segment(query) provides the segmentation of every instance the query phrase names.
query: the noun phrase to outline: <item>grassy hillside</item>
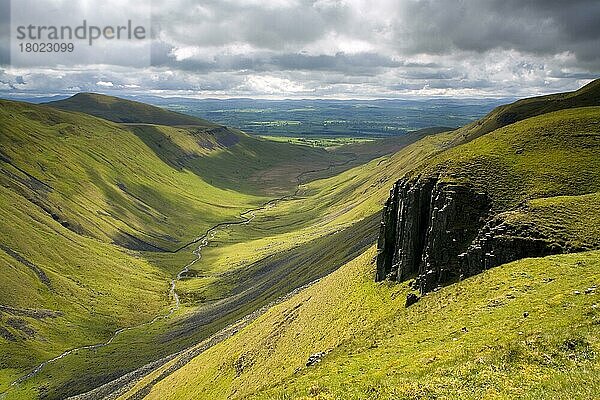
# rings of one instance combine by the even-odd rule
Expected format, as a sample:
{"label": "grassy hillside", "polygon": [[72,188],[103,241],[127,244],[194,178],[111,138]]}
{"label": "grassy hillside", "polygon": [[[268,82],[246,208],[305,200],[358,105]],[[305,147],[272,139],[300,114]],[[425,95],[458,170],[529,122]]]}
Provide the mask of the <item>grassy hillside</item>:
{"label": "grassy hillside", "polygon": [[600,248],[600,192],[576,196],[558,196],[547,198],[540,198],[529,201],[515,210],[500,215],[509,224],[517,226],[517,231],[526,232],[534,228],[543,237],[553,238],[558,241],[565,243],[565,247],[577,251]]}
{"label": "grassy hillside", "polygon": [[[10,383],[34,366],[59,354],[68,349],[107,340],[115,330],[148,321],[157,315],[166,313],[170,305],[168,294],[168,280],[173,271],[158,268],[135,254],[113,245],[79,235],[64,227],[41,209],[8,188],[0,186],[0,195],[0,301],[0,393],[8,389]],[[33,396],[31,392],[25,398]]]}
{"label": "grassy hillside", "polygon": [[[146,124],[121,125],[84,114],[60,111],[50,107],[5,101],[0,101],[1,143],[0,168],[2,214],[0,246],[0,331],[1,362],[0,391],[4,391],[8,384],[34,366],[71,348],[107,341],[116,329],[140,324],[167,313],[172,304],[169,294],[169,282],[192,258],[191,247],[175,254],[170,252],[203,234],[209,227],[224,221],[236,221],[244,210],[256,207],[279,194],[258,182],[253,189],[261,195],[251,195],[218,186],[232,186],[247,179],[247,175],[237,176],[228,182],[200,177],[201,169],[191,170],[186,163],[206,157],[202,168],[217,169],[221,157],[229,157],[231,164],[221,163],[224,172],[237,162],[256,174],[293,164],[292,173],[315,167],[299,165],[303,157],[325,168],[334,158],[324,151],[254,140],[239,132],[217,130],[208,133],[198,126],[181,128]],[[293,177],[282,183],[273,179],[279,190],[292,193],[297,183]],[[52,381],[60,386],[61,381],[50,367]],[[160,335],[170,328],[162,324]],[[108,366],[108,373],[114,373],[114,367]]]}
{"label": "grassy hillside", "polygon": [[[92,269],[94,257],[81,262],[61,253],[62,242],[49,243],[50,251],[61,255],[66,263],[49,263],[34,244],[41,241],[24,213],[59,230],[77,246],[83,236],[92,248],[79,254],[92,254],[96,246],[122,260],[137,260],[135,279],[149,291],[146,318],[169,311],[168,280],[191,259],[192,245],[176,253],[157,251],[197,236],[212,223],[235,220],[244,209],[256,209],[244,215],[251,223],[223,226],[212,232],[199,260],[174,286],[183,304],[171,318],[125,332],[107,347],[83,351],[50,364],[43,372],[8,393],[8,398],[28,398],[38,393],[54,399],[88,390],[154,360],[198,343],[219,329],[297,287],[333,272],[320,282],[272,310],[233,337],[207,351],[153,387],[145,386],[162,372],[158,370],[136,387],[154,398],[303,398],[373,398],[434,397],[455,394],[519,396],[519,385],[544,398],[569,392],[566,368],[576,372],[575,386],[599,371],[592,355],[598,347],[594,322],[586,319],[594,295],[571,295],[575,289],[583,293],[596,281],[597,252],[512,263],[424,297],[415,307],[403,309],[408,287],[372,283],[373,263],[381,206],[395,180],[407,174],[423,174],[468,183],[491,195],[495,209],[515,225],[534,227],[571,242],[574,249],[597,249],[597,197],[600,175],[598,161],[600,107],[570,108],[568,94],[557,108],[569,108],[510,124],[477,138],[460,130],[408,138],[403,143],[346,145],[333,151],[251,138],[240,131],[219,127],[153,125],[142,121],[118,124],[82,114],[6,102],[2,110],[8,134],[1,159],[3,183],[8,202],[18,204],[13,229],[25,229],[26,235],[8,233],[1,255],[37,281],[38,291],[51,293],[40,308],[63,312],[87,334],[106,339],[109,332],[92,329],[115,321],[91,318],[90,326],[57,299],[64,295],[46,283],[67,276],[91,292],[81,296],[83,305],[95,301],[105,313],[113,294],[128,280],[92,274],[84,279],[66,269],[70,264]],[[5,361],[0,383],[5,385],[25,370],[26,354],[36,343],[19,340]],[[123,237],[153,246],[134,253],[110,243],[125,244]],[[125,311],[138,301],[139,289],[121,293]],[[307,356],[322,350],[327,353],[323,362],[306,369]],[[21,325],[2,316],[0,327],[13,336]],[[10,366],[15,353],[25,361],[16,368]],[[66,347],[67,341],[46,353],[47,357]],[[401,150],[372,160],[395,146]],[[40,331],[49,318],[31,325]],[[558,312],[570,306],[568,317]],[[578,337],[570,325],[582,328]],[[280,199],[259,207],[273,196]]]}
{"label": "grassy hillside", "polygon": [[[18,392],[11,392],[11,398],[16,398],[26,390],[47,386],[51,393],[77,393],[92,381],[103,382],[108,378],[114,378],[141,364],[164,356],[196,343],[223,326],[223,322],[232,322],[297,287],[336,269],[361,253],[375,241],[378,229],[380,207],[397,175],[403,174],[423,162],[442,149],[450,136],[446,134],[432,136],[404,148],[397,154],[375,160],[362,167],[353,168],[337,176],[312,182],[312,176],[319,176],[321,172],[305,174],[302,179],[310,181],[303,185],[298,195],[276,203],[256,213],[252,223],[222,228],[217,232],[210,245],[202,250],[202,258],[176,287],[182,299],[182,309],[167,323],[129,332],[110,346],[94,352],[84,352],[56,363],[50,369],[21,387]],[[86,370],[86,376],[77,375],[80,370]]]}
{"label": "grassy hillside", "polygon": [[182,125],[187,125],[200,126],[206,128],[217,128],[219,125],[210,122],[196,117],[170,111],[143,103],[100,94],[90,93],[79,93],[67,99],[45,103],[49,106],[67,111],[71,111],[84,113],[92,115],[115,122],[124,123],[140,123],[173,126]]}
{"label": "grassy hillside", "polygon": [[[389,188],[398,176],[425,162],[440,151],[448,139],[448,134],[429,136],[425,139],[406,146],[396,154],[374,160],[364,165],[350,169],[332,177],[311,180],[313,176],[319,176],[321,172],[304,175],[310,181],[302,186],[298,196],[279,203],[258,213],[251,224],[223,229],[214,238],[213,245],[203,249],[203,262],[193,266],[188,278],[180,282],[177,287],[187,301],[194,304],[219,300],[224,293],[248,290],[246,281],[241,277],[258,273],[266,268],[271,273],[285,274],[287,269],[313,271],[304,275],[303,279],[320,275],[342,265],[349,255],[357,255],[356,251],[365,248],[375,240],[378,230],[381,205],[388,195]],[[287,264],[277,261],[288,259]],[[290,285],[285,279],[282,283]]]}
{"label": "grassy hillside", "polygon": [[[128,130],[111,122],[82,114],[69,113],[42,106],[4,101],[0,104],[1,141],[0,166],[1,195],[0,274],[0,306],[1,358],[0,391],[6,390],[9,383],[38,364],[72,348],[107,341],[116,329],[142,324],[168,312],[172,304],[169,294],[169,282],[192,257],[187,252],[183,256],[167,253],[164,259],[126,250],[132,248],[156,252],[176,248],[198,236],[209,227],[225,219],[235,220],[242,211],[262,202],[264,198],[218,189],[191,172],[165,164],[145,143]],[[209,150],[196,146],[201,151]]]}
{"label": "grassy hillside", "polygon": [[[389,151],[385,146],[360,154],[360,149],[334,154],[325,150],[255,139],[241,132],[219,127],[208,131],[200,126],[169,126],[144,123],[117,124],[85,114],[60,111],[50,107],[3,101],[0,111],[3,132],[0,180],[6,193],[3,224],[2,253],[3,270],[0,327],[5,338],[0,340],[3,354],[0,377],[0,392],[36,365],[74,347],[105,342],[117,328],[139,325],[167,313],[174,303],[169,297],[169,282],[192,258],[193,245],[175,253],[171,252],[204,232],[209,226],[225,221],[240,221],[239,214],[275,197],[289,196],[249,215],[254,223],[221,229],[209,248],[203,249],[202,260],[176,287],[183,306],[169,318],[126,331],[106,346],[91,350],[83,349],[45,366],[39,374],[10,389],[7,398],[32,398],[38,393],[48,398],[60,398],[87,390],[143,364],[191,345],[240,317],[299,286],[326,274],[358,255],[376,239],[379,206],[393,177],[378,168],[390,158],[375,160],[365,170],[349,169],[361,156],[365,160]],[[23,327],[13,320],[15,315],[33,315]],[[406,155],[414,159],[427,152],[418,146]],[[9,271],[31,275],[22,282]],[[30,340],[27,325],[41,334]],[[412,137],[393,145],[398,147],[418,139]],[[58,317],[36,319],[40,309],[43,313]],[[299,182],[307,184],[293,197]],[[73,336],[63,333],[75,324]],[[312,185],[313,178],[330,176]],[[339,177],[332,177],[339,170],[348,170]],[[47,239],[47,232],[59,232]],[[53,287],[45,285],[47,275]],[[76,300],[66,303],[72,294]]]}
{"label": "grassy hillside", "polygon": [[[450,398],[590,398],[600,389],[593,378],[600,370],[596,355],[599,351],[598,294],[582,294],[600,279],[600,254],[596,252],[519,261],[490,271],[428,295],[413,307],[403,308],[407,285],[377,284],[372,281],[374,248],[292,299],[276,307],[232,338],[210,349],[173,374],[154,386],[147,398],[187,399],[192,398],[253,398],[276,399],[314,398],[327,399]],[[310,367],[305,366],[308,356],[321,351],[327,353],[322,362]],[[126,399],[151,380],[151,376],[122,398]]]}
{"label": "grassy hillside", "polygon": [[216,188],[188,170],[175,168],[166,164],[136,136],[119,125],[87,115],[61,112],[48,107],[2,101],[0,112],[2,127],[2,173],[0,179],[18,193],[41,208],[66,227],[77,233],[132,248],[152,250],[177,248],[211,226],[225,219],[233,219],[243,210],[264,199]]}
{"label": "grassy hillside", "polygon": [[[375,241],[379,219],[379,207],[386,196],[396,168],[408,168],[410,161],[416,163],[436,147],[435,140],[428,144],[421,144],[405,152],[407,165],[390,167],[389,173],[379,167],[392,158],[374,160],[364,171],[357,167],[339,176],[305,184],[297,196],[274,204],[257,213],[252,223],[219,229],[209,247],[202,249],[202,258],[176,287],[182,299],[182,308],[167,322],[155,324],[152,328],[145,328],[129,332],[110,346],[94,352],[85,352],[56,363],[52,367],[10,394],[14,398],[29,388],[48,387],[51,394],[74,393],[95,387],[90,385],[116,377],[146,362],[154,360],[196,343],[219,329],[226,323],[230,323],[297,287],[334,270],[356,256]],[[312,174],[306,174],[303,179],[311,180]],[[86,375],[79,374],[80,370],[86,370]]]}
{"label": "grassy hillside", "polygon": [[511,104],[500,106],[495,109],[483,118],[461,128],[457,132],[457,138],[452,142],[456,144],[468,141],[473,140],[497,129],[525,119],[549,113],[554,111],[591,106],[600,106],[600,79],[593,81],[587,85],[576,91],[523,99]]}
{"label": "grassy hillside", "polygon": [[434,159],[424,168],[415,172],[425,175],[436,175],[445,180],[470,183],[490,196],[497,210],[509,209],[527,200],[557,196],[576,196],[600,191],[600,158],[598,154],[600,150],[600,107],[585,107],[559,111],[528,119],[497,130],[480,138],[442,153]]}
{"label": "grassy hillside", "polygon": [[286,143],[276,143],[248,136],[240,131],[214,124],[202,119],[170,111],[142,103],[94,93],[80,93],[68,99],[47,103],[49,107],[92,115],[114,122],[121,123],[121,127],[129,129],[154,151],[161,160],[177,169],[188,169],[214,185],[220,185],[226,189],[272,195],[279,193],[286,193],[296,186],[295,176],[302,172],[306,164],[313,163],[318,167],[327,165],[333,157],[321,149],[307,149],[300,146],[291,146]]}

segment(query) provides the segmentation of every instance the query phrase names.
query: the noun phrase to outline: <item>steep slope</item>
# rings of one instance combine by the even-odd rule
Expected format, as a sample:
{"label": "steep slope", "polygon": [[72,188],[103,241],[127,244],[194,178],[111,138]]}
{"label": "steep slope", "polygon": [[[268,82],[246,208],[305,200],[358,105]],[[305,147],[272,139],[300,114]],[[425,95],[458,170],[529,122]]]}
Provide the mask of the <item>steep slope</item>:
{"label": "steep slope", "polygon": [[483,118],[457,130],[457,138],[452,142],[456,144],[472,140],[505,126],[525,119],[559,110],[591,106],[600,106],[600,79],[597,79],[576,91],[523,99],[511,104],[500,106]]}
{"label": "steep slope", "polygon": [[[52,346],[22,336],[9,316],[1,320],[0,326],[18,341],[0,344],[5,357],[1,369],[0,392],[36,365],[74,347],[107,342],[116,328],[131,327],[105,346],[80,350],[46,365],[34,376],[10,388],[7,398],[37,397],[61,398],[89,390],[146,363],[178,351],[202,339],[231,322],[299,286],[327,274],[358,255],[375,240],[379,206],[393,178],[378,167],[392,158],[374,160],[364,170],[355,168],[333,177],[361,157],[358,150],[333,154],[324,150],[256,139],[236,130],[205,130],[196,126],[169,126],[140,123],[118,124],[87,115],[20,103],[2,102],[2,182],[21,214],[8,207],[5,211],[19,216],[4,220],[13,224],[4,239],[6,263],[33,274],[21,283],[25,285],[38,276],[37,290],[46,290],[39,270],[52,282],[61,282],[60,290],[50,291],[39,307],[63,313],[64,319],[30,321],[31,328],[48,333]],[[175,304],[168,283],[192,258],[193,245],[174,253],[187,240],[197,239],[211,223],[243,221],[238,215],[249,208],[257,210],[243,215],[253,223],[221,228],[209,235],[210,245],[202,250],[202,260],[177,282],[175,289],[181,300],[180,308],[167,319],[153,319],[168,314]],[[26,215],[36,212],[32,219],[43,218],[62,234],[53,242],[45,242]],[[94,303],[89,315],[80,316],[58,299],[68,299],[67,292],[79,297],[74,308]],[[11,297],[2,298],[0,306],[33,308],[38,298],[25,296],[18,301]],[[29,293],[7,271],[4,293]],[[126,289],[128,272],[109,264],[115,259],[132,266],[132,287]],[[408,159],[417,160],[431,148],[420,146],[405,154]],[[142,301],[144,295],[149,299],[135,319],[126,314]],[[71,323],[79,327],[72,339],[68,334],[54,340]],[[396,141],[393,146],[405,146],[418,139],[417,135]],[[387,151],[384,143],[380,149],[370,150],[365,159]],[[65,278],[86,291],[82,294],[62,282]],[[283,199],[261,208],[261,204],[277,196]],[[51,259],[35,243],[45,243]],[[96,318],[97,309],[111,318]],[[312,180],[323,175],[330,178],[316,182]],[[113,298],[122,303],[109,308]],[[60,241],[61,236],[69,239],[69,246]],[[36,356],[26,358],[34,347]],[[115,320],[121,312],[126,316],[121,320]],[[152,325],[134,326],[154,320]],[[106,257],[105,262],[97,262],[97,257]]]}
{"label": "steep slope", "polygon": [[[223,291],[247,292],[246,281],[231,271],[243,271],[241,276],[266,270],[269,274],[275,269],[284,268],[280,274],[303,271],[300,276],[304,279],[314,275],[307,271],[323,273],[329,272],[341,265],[339,261],[357,253],[372,244],[376,236],[381,205],[396,177],[405,173],[428,159],[442,148],[449,134],[427,136],[424,140],[407,145],[396,154],[374,160],[362,166],[349,169],[335,176],[316,180],[311,179],[324,171],[303,174],[302,181],[309,180],[300,187],[297,195],[257,213],[252,224],[235,227],[219,233],[214,240],[219,244],[203,249],[203,262],[192,268],[187,279],[177,285],[184,299],[192,304],[221,299]],[[289,285],[289,279],[276,279],[277,283],[274,287]],[[219,291],[212,291],[213,286],[220,287]]]}
{"label": "steep slope", "polygon": [[[412,171],[411,175],[396,184],[385,210],[385,218],[379,247],[381,251],[377,279],[404,280],[419,275],[414,284],[422,293],[430,291],[440,284],[477,273],[485,269],[522,258],[597,248],[597,241],[586,235],[588,239],[582,242],[582,235],[572,231],[597,232],[593,194],[600,191],[600,140],[600,107],[585,107],[554,112],[515,123],[440,154],[424,168]],[[564,225],[548,223],[554,215],[541,216],[542,210],[552,213],[552,208],[535,207],[534,199],[551,199],[557,196],[581,197],[580,201],[558,199],[566,214],[574,217],[563,221]],[[546,228],[538,227],[528,215],[535,211],[537,215],[535,220]],[[581,201],[589,201],[590,205],[585,212],[581,211]],[[518,223],[519,218],[528,222]]]}
{"label": "steep slope", "polygon": [[[48,107],[0,100],[0,171],[2,215],[0,242],[0,361],[0,392],[4,392],[15,379],[22,377],[37,365],[73,348],[107,342],[117,329],[157,321],[151,330],[146,326],[123,333],[115,342],[124,347],[110,347],[106,351],[114,358],[126,357],[129,364],[95,361],[93,365],[103,377],[112,377],[122,368],[152,360],[156,353],[140,351],[131,344],[149,343],[149,349],[162,349],[153,340],[169,331],[169,321],[155,318],[169,314],[175,303],[170,292],[170,281],[194,258],[192,245],[175,252],[201,236],[210,227],[226,221],[243,222],[239,215],[279,195],[257,180],[252,190],[261,194],[253,195],[218,187],[243,182],[248,175],[239,174],[226,183],[215,176],[211,179],[201,177],[202,167],[192,171],[191,162],[202,163],[203,169],[232,169],[237,164],[253,174],[262,174],[274,170],[301,171],[318,167],[325,168],[336,158],[321,150],[254,139],[240,132],[207,131],[197,126],[176,127],[145,124],[123,125],[81,113],[67,112]],[[84,351],[64,358],[73,369],[50,366],[43,369],[53,385],[19,385],[21,397],[32,398],[38,392],[49,398],[63,397],[56,390],[87,390],[95,381],[86,377],[76,384],[68,384],[83,369],[70,359],[82,360]],[[297,185],[296,176],[272,178],[272,185],[290,195]],[[194,333],[201,335],[227,322],[227,314],[203,330]],[[185,337],[164,344],[164,351],[176,351]],[[93,353],[105,351],[100,346]],[[302,164],[306,159],[314,165]]]}
{"label": "steep slope", "polygon": [[[331,154],[324,150],[273,142],[248,135],[238,130],[214,124],[202,119],[170,111],[157,107],[129,100],[93,93],[81,93],[67,99],[45,104],[53,108],[84,113],[122,124],[122,128],[129,130],[154,151],[161,160],[170,166],[179,170],[188,169],[212,185],[228,190],[262,196],[283,195],[294,189],[297,183],[295,177],[305,170],[305,165],[312,164],[317,169],[346,160],[349,155],[339,154]],[[388,154],[388,149],[381,149],[377,155]]]}
{"label": "steep slope", "polygon": [[[236,220],[240,212],[264,201],[261,197],[249,196],[215,188],[193,173],[167,165],[133,133],[114,123],[83,114],[65,112],[47,107],[15,102],[0,101],[0,171],[2,215],[0,226],[0,323],[1,339],[0,392],[6,390],[9,384],[35,366],[72,348],[106,342],[117,329],[138,325],[168,313],[173,304],[169,294],[169,281],[191,260],[192,254],[172,254],[168,252],[194,239],[209,227],[226,219]],[[127,248],[167,254],[162,261]],[[211,150],[193,141],[194,148],[202,155]]]}
{"label": "steep slope", "polygon": [[[410,288],[406,285],[383,285],[372,282],[374,248],[308,289],[272,309],[233,337],[209,349],[169,376],[158,379],[161,371],[153,373],[120,399],[182,399],[203,398],[226,399],[313,399],[363,399],[426,398],[475,399],[484,397],[538,399],[592,398],[600,389],[594,377],[600,370],[597,354],[599,350],[598,296],[594,291],[584,292],[599,281],[600,253],[594,252],[520,261],[493,270],[430,294],[413,307],[404,308],[404,299]],[[311,366],[306,366],[310,356],[322,352],[321,361]]]}
{"label": "steep slope", "polygon": [[[2,125],[1,176],[2,182],[45,211],[64,226],[76,233],[134,249],[147,250],[172,250],[193,239],[198,233],[223,220],[233,218],[249,206],[259,203],[262,199],[216,188],[191,172],[165,164],[143,141],[122,126],[84,114],[68,113],[47,107],[13,102],[1,101],[0,120]],[[189,152],[205,153],[209,150],[193,142]]]}
{"label": "steep slope", "polygon": [[[75,394],[73,390],[93,378],[95,382],[104,383],[107,375],[97,365],[104,363],[120,366],[123,374],[127,372],[125,366],[135,365],[132,360],[140,361],[140,353],[156,356],[147,361],[152,361],[181,349],[172,345],[192,345],[214,331],[220,321],[234,321],[302,284],[309,282],[336,269],[371,245],[376,238],[380,204],[387,194],[387,189],[393,181],[393,175],[389,175],[379,167],[392,159],[388,158],[370,162],[367,169],[355,168],[335,177],[303,184],[299,193],[256,213],[252,223],[219,230],[211,241],[211,245],[202,249],[202,258],[176,286],[182,300],[182,309],[173,320],[168,330],[154,329],[135,338],[135,344],[119,343],[118,358],[110,348],[58,363],[52,367],[71,377],[68,387],[58,388],[63,393]],[[436,146],[432,143],[427,146],[420,145],[404,154],[408,165],[413,165]],[[52,388],[56,394],[56,380],[46,374],[29,383]],[[222,318],[215,320],[219,310],[228,312]],[[87,370],[86,376],[77,376],[77,370]],[[313,174],[304,174],[301,180],[310,180]]]}
{"label": "steep slope", "polygon": [[[392,396],[445,395],[466,377],[464,393],[482,394],[490,385],[496,395],[517,396],[517,381],[541,397],[568,392],[570,383],[560,369],[568,367],[579,373],[575,385],[589,378],[598,371],[591,353],[597,351],[595,326],[586,313],[592,297],[565,299],[574,289],[584,293],[596,279],[597,252],[512,264],[427,295],[420,303],[404,311],[408,286],[372,283],[374,248],[282,306],[283,317],[273,310],[238,334],[201,355],[165,379],[160,368],[138,385],[140,396],[149,393],[157,398],[247,397],[252,394],[264,398],[311,396],[325,398],[386,398]],[[305,283],[334,270],[373,244],[381,202],[387,197],[390,186],[406,173],[409,182],[432,179],[441,184],[441,208],[460,191],[487,195],[484,210],[503,215],[515,225],[528,226],[532,222],[580,247],[594,248],[595,230],[588,230],[595,208],[585,206],[597,198],[597,130],[598,108],[563,111],[512,125],[450,150],[461,131],[432,135],[407,146],[398,153],[328,177],[330,167],[315,167],[316,173],[293,176],[301,185],[296,193],[255,213],[252,224],[235,226],[217,232],[210,247],[203,248],[203,263],[194,266],[176,286],[184,305],[168,329],[161,325],[120,340],[115,348],[103,348],[94,353],[57,363],[49,373],[32,383],[31,392],[47,387],[51,397],[90,388],[90,381],[106,382],[142,362],[138,354],[145,351],[160,356],[217,330],[213,312],[231,300],[230,322],[294,287],[293,283]],[[192,172],[194,163],[213,159],[232,166],[241,153],[252,157],[254,142],[241,140],[235,145],[186,158],[176,149],[163,156],[166,165],[179,173],[187,173],[210,184],[201,167]],[[178,149],[189,147],[187,128],[151,126],[153,138],[144,142],[158,154],[165,145],[176,143]],[[535,327],[525,332],[534,345],[520,348],[516,337],[503,330],[515,315],[522,315],[525,304]],[[563,303],[549,303],[545,296],[578,303],[568,310],[573,317],[543,319],[544,314],[554,316],[564,309]],[[270,176],[277,164],[245,174],[256,164],[249,161],[239,176]],[[214,186],[224,190],[236,181],[224,175],[214,175]],[[327,353],[323,362],[306,369],[307,356],[322,351]],[[485,352],[485,337],[492,337],[500,347],[489,350],[483,363],[474,358]],[[549,366],[529,360],[542,351],[549,353],[554,363]],[[460,348],[459,334],[474,333],[474,345]],[[486,375],[485,362],[508,371],[503,375]],[[558,209],[568,211],[558,227],[549,216]],[[578,336],[568,327],[575,322],[591,333]],[[134,124],[138,137],[148,134],[143,124]],[[515,348],[525,357],[505,361]],[[534,371],[537,381],[520,372],[520,368]],[[416,387],[403,377],[408,367]],[[116,371],[112,365],[118,360],[128,366]],[[504,181],[514,182],[513,190],[503,190]],[[544,159],[557,163],[556,170],[543,164]],[[351,163],[352,158],[344,157],[332,162]],[[582,161],[576,168],[570,165],[572,158]],[[280,271],[286,279],[271,281]],[[570,145],[562,153],[558,142]],[[438,372],[448,380],[433,380]],[[559,284],[545,287],[543,279]],[[494,286],[502,299],[492,297]],[[260,297],[244,297],[258,290]],[[466,304],[454,299],[459,292]],[[336,382],[336,370],[344,379]],[[86,369],[85,378],[76,374]]]}
{"label": "steep slope", "polygon": [[[202,261],[193,266],[175,286],[182,302],[179,311],[166,320],[159,320],[153,325],[127,331],[107,346],[91,351],[84,350],[49,364],[39,374],[11,389],[7,398],[33,397],[39,392],[48,398],[60,398],[89,390],[144,364],[180,350],[204,338],[222,327],[301,285],[331,272],[359,254],[372,244],[376,238],[380,206],[396,174],[403,173],[439,149],[445,137],[433,135],[414,147],[409,145],[398,154],[373,161],[366,166],[350,169],[339,175],[316,181],[313,177],[332,174],[336,164],[350,163],[354,158],[346,155],[338,161],[332,160],[330,168],[314,156],[305,158],[310,163],[303,166],[305,173],[277,178],[275,182],[290,178],[303,183],[294,197],[290,191],[283,201],[272,203],[264,209],[245,216],[254,218],[251,224],[219,229],[208,246],[202,249]],[[133,254],[160,268],[171,276],[190,260],[191,246],[180,253],[143,252]],[[318,155],[323,151],[302,147],[299,152],[292,151],[298,147],[275,142],[269,149],[274,152],[266,162],[272,164],[273,170],[296,173],[301,171],[301,164],[277,164],[272,160],[279,156],[293,162],[299,154]],[[243,139],[236,145],[208,154],[226,165],[237,161],[249,169],[254,167],[250,158],[243,158],[247,148],[258,145],[248,139],[246,146]],[[184,140],[188,136],[176,137],[172,127],[152,126],[155,130],[169,133],[171,143],[177,142],[180,149],[188,145]],[[26,372],[24,367],[5,376],[4,387],[15,377],[21,376]],[[167,277],[163,281],[163,307],[169,307]],[[186,169],[164,163],[174,174],[187,173]],[[79,279],[92,289],[96,287],[95,282]],[[43,254],[34,253],[37,259],[43,260]],[[12,366],[9,355],[6,366]],[[91,265],[92,260],[88,260],[83,266]],[[24,200],[23,207],[31,207]],[[124,129],[122,135],[130,135]],[[28,348],[23,346],[24,355]]]}
{"label": "steep slope", "polygon": [[[172,271],[164,270],[122,248],[80,235],[64,227],[41,208],[36,206],[8,186],[1,185],[0,193],[0,392],[4,392],[11,383],[33,367],[72,348],[106,341],[118,329],[147,322],[157,315],[166,314],[171,304],[168,295],[168,284]],[[25,398],[33,398],[35,393],[28,393]],[[28,178],[24,175],[19,177],[26,183]]]}
{"label": "steep slope", "polygon": [[[237,226],[218,232],[214,239],[215,245],[204,248],[202,254],[202,262],[194,265],[185,279],[177,284],[177,290],[181,295],[185,307],[200,307],[197,312],[191,308],[187,316],[178,323],[179,332],[203,330],[207,319],[203,305],[213,305],[217,308],[231,300],[235,302],[257,289],[255,277],[267,278],[272,275],[274,280],[267,280],[261,290],[261,296],[272,300],[296,287],[297,282],[309,282],[338,268],[374,243],[377,232],[380,207],[396,177],[421,164],[443,149],[451,134],[429,135],[423,140],[406,146],[396,154],[375,160],[363,166],[353,168],[333,177],[312,181],[312,177],[321,175],[322,171],[304,174],[301,181],[310,180],[302,186],[298,195],[259,212],[251,224]],[[257,302],[245,300],[245,304],[238,307],[237,319],[257,308]],[[128,378],[109,384],[109,392],[129,383]],[[223,299],[223,293],[233,293],[231,297]],[[97,398],[93,393],[81,399]]]}

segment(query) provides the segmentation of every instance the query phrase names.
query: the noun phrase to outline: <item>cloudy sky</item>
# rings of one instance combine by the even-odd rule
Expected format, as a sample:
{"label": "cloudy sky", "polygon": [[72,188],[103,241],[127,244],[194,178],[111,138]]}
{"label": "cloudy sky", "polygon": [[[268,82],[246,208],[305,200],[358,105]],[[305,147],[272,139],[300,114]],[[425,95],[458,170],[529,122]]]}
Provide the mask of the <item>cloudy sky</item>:
{"label": "cloudy sky", "polygon": [[[10,65],[9,52],[11,27],[7,0],[0,0],[0,92],[60,93],[82,91],[116,92],[120,91],[207,97],[297,97],[362,98],[433,96],[523,96],[575,89],[600,75],[600,1],[594,0],[183,0],[155,1],[152,5],[152,23],[155,35],[152,47],[152,65],[128,66],[126,61],[135,57],[127,46],[112,46],[103,65],[82,61],[80,65],[57,66],[53,64],[32,66]],[[141,19],[142,0],[68,0],[39,0],[72,10],[77,3],[93,19],[94,2],[115,11],[115,18]],[[47,12],[42,6],[28,9],[32,19]]]}

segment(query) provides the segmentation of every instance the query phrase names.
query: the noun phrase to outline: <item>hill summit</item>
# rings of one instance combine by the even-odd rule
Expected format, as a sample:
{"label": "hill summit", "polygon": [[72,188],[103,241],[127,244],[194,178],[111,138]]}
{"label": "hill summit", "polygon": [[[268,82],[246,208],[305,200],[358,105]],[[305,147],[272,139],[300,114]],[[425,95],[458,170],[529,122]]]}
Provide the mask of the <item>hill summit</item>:
{"label": "hill summit", "polygon": [[79,93],[67,99],[46,103],[46,105],[56,108],[68,111],[82,112],[88,114],[115,122],[122,123],[140,123],[173,126],[186,125],[208,127],[217,127],[218,125],[210,122],[203,119],[167,110],[158,107],[135,101],[94,93]]}

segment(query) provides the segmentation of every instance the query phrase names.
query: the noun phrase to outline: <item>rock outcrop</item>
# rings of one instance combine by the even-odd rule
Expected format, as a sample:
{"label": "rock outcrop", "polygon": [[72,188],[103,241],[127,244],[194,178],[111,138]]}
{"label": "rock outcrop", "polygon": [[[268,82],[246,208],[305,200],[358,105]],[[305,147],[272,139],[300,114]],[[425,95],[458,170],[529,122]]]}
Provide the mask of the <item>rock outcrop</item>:
{"label": "rock outcrop", "polygon": [[312,366],[322,361],[323,357],[327,354],[324,352],[320,352],[310,355],[306,363],[306,365],[307,367]]}
{"label": "rock outcrop", "polygon": [[491,210],[491,199],[484,193],[479,192],[469,185],[444,182],[436,178],[401,179],[393,187],[383,210],[378,247],[376,281],[388,280],[401,282],[414,277],[413,288],[424,294],[440,286],[481,272],[490,268],[526,257],[538,257],[567,251],[562,245],[540,235],[520,232],[518,228],[505,223],[501,216],[494,216]]}
{"label": "rock outcrop", "polygon": [[403,281],[416,274],[415,286],[423,293],[430,291],[437,286],[462,274],[460,254],[464,253],[484,224],[489,211],[490,203],[486,195],[475,191],[467,186],[441,182],[434,178],[426,178],[413,181],[401,180],[396,183],[384,208],[383,217],[380,234],[376,281],[386,280]]}
{"label": "rock outcrop", "polygon": [[526,230],[506,223],[500,215],[490,220],[481,230],[466,252],[459,255],[461,269],[465,276],[477,274],[484,270],[527,257],[541,257],[554,254],[558,254],[578,250],[568,248],[564,243],[560,243],[545,237],[534,230]]}

